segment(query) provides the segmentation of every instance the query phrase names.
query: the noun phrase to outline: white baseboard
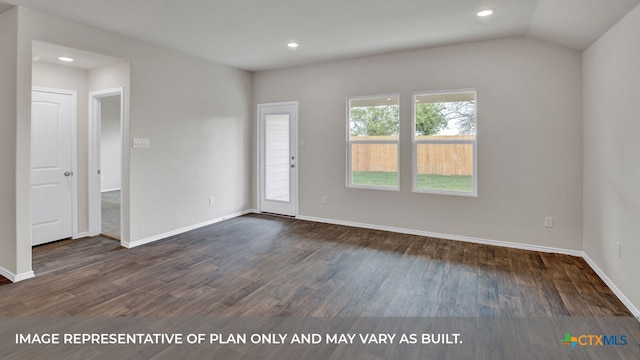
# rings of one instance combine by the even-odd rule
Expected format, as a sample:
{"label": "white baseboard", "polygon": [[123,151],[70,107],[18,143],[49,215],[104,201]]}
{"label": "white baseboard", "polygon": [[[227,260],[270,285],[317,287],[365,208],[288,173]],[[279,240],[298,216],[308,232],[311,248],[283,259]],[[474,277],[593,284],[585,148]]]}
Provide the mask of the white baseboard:
{"label": "white baseboard", "polygon": [[33,271],[31,271],[19,274],[16,275],[2,267],[0,267],[0,275],[6,278],[14,283],[35,277],[35,275]]}
{"label": "white baseboard", "polygon": [[146,244],[177,235],[193,230],[229,219],[241,216],[250,213],[255,212],[254,208],[234,213],[221,217],[185,227],[161,234],[130,242],[121,242],[122,247],[131,248]]}
{"label": "white baseboard", "polygon": [[110,189],[107,189],[101,190],[101,193],[115,191],[119,191],[122,189],[120,188],[114,188]]}
{"label": "white baseboard", "polygon": [[11,281],[16,282],[17,282],[32,278],[36,277],[35,276],[35,274],[33,271],[30,271],[16,275],[14,280]]}
{"label": "white baseboard", "polygon": [[10,281],[15,282],[14,280],[16,276],[11,272],[2,267],[0,267],[0,275],[10,280]]}
{"label": "white baseboard", "polygon": [[585,252],[583,258],[589,265],[605,283],[614,293],[627,308],[632,312],[635,317],[640,319],[640,311],[624,294],[606,274],[597,265]]}
{"label": "white baseboard", "polygon": [[465,236],[437,233],[418,230],[384,226],[323,218],[304,216],[298,216],[297,219],[309,221],[364,228],[406,234],[460,241],[488,245],[519,249],[562,254],[581,257],[583,253],[582,251],[558,248],[517,243],[485,239]]}

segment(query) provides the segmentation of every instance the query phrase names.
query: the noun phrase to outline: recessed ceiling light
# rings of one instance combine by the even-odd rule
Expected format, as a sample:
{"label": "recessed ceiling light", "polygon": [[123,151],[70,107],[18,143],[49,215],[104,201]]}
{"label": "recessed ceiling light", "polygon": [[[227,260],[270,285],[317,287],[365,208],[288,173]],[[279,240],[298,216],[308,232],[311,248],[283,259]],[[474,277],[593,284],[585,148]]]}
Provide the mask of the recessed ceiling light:
{"label": "recessed ceiling light", "polygon": [[300,45],[299,44],[295,42],[291,42],[286,45],[290,48],[296,48]]}
{"label": "recessed ceiling light", "polygon": [[493,9],[487,9],[485,10],[479,11],[477,14],[478,17],[486,17],[491,15],[495,12],[494,11]]}
{"label": "recessed ceiling light", "polygon": [[385,99],[388,101],[389,101],[393,100],[390,98]]}
{"label": "recessed ceiling light", "polygon": [[73,58],[69,57],[59,57],[58,59],[65,62],[73,62],[74,60]]}
{"label": "recessed ceiling light", "polygon": [[35,55],[35,53],[32,57],[32,61],[36,62],[40,60],[42,58],[38,55]]}

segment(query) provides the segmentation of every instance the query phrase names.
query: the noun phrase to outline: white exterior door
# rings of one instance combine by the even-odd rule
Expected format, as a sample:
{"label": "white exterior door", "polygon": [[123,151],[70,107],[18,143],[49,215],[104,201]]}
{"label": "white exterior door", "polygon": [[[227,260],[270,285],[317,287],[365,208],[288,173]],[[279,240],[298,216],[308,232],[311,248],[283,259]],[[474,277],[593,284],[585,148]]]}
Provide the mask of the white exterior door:
{"label": "white exterior door", "polygon": [[52,91],[33,89],[32,94],[31,185],[32,246],[71,237],[73,232],[73,203],[72,180],[73,176],[72,159],[73,110],[74,96],[70,93],[59,93]]}
{"label": "white exterior door", "polygon": [[298,102],[281,103],[263,104],[258,105],[260,143],[259,164],[260,179],[259,183],[260,203],[260,211],[292,216],[297,216],[297,165],[297,128]]}

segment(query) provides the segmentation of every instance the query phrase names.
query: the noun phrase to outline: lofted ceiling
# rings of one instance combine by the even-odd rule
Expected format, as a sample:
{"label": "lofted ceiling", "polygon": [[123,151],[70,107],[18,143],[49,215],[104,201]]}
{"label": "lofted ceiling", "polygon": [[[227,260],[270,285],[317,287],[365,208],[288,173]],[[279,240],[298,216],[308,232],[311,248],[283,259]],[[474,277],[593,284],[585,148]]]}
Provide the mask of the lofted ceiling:
{"label": "lofted ceiling", "polygon": [[[582,51],[640,2],[640,0],[368,0],[171,0],[2,0],[2,1],[73,20],[166,47],[212,61],[251,71],[273,69],[373,54],[521,35],[525,35],[542,39]],[[477,17],[475,12],[486,8],[495,8],[495,14],[486,18]],[[301,43],[297,49],[290,49],[285,45],[292,40]]]}
{"label": "lofted ceiling", "polygon": [[[123,62],[124,60],[108,56],[71,48],[39,41],[32,41],[32,53],[34,61],[38,61],[73,67],[81,69],[88,70]],[[75,60],[72,63],[59,61],[59,57],[69,57]]]}

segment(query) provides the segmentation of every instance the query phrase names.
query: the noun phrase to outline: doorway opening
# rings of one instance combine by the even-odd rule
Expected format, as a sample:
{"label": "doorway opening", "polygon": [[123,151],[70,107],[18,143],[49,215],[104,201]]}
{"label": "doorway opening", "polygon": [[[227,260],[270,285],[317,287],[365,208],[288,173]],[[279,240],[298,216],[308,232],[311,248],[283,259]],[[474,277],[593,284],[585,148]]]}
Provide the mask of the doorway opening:
{"label": "doorway opening", "polygon": [[[126,243],[128,236],[129,183],[123,180],[128,178],[129,154],[124,138],[128,137],[128,95],[125,91],[130,85],[130,64],[127,60],[50,43],[32,40],[32,89],[65,89],[61,92],[74,93],[77,100],[71,100],[73,114],[71,135],[57,142],[43,142],[54,136],[43,136],[54,134],[50,128],[56,118],[52,106],[62,102],[57,99],[41,99],[33,94],[31,138],[32,153],[31,166],[32,172],[56,166],[62,170],[58,187],[72,186],[73,197],[68,202],[74,211],[71,215],[72,233],[66,231],[64,235],[55,235],[59,239],[81,239],[101,235],[102,190],[113,190],[105,193],[111,201],[111,211],[104,211],[112,216],[115,230],[104,231]],[[112,148],[101,153],[116,153],[116,177],[120,181],[103,189],[97,172],[101,170],[100,150],[94,146],[100,127],[94,124],[95,112],[92,106],[93,95],[97,95],[104,111],[105,125],[111,125],[110,130],[117,133],[117,139],[111,142]],[[32,245],[51,241],[41,242],[33,236],[33,225],[44,225],[52,219],[39,215],[52,213],[54,206],[61,202],[44,193],[55,182],[45,179],[40,183],[32,185],[32,194],[30,203],[33,222],[31,230]],[[57,165],[52,162],[54,151],[64,146],[71,147],[73,155],[71,166],[65,164]],[[34,112],[36,117],[42,114],[44,127],[34,124]],[[46,201],[39,201],[38,195],[47,195],[42,198]],[[107,121],[117,119],[114,124]],[[46,234],[55,232],[47,230]],[[63,214],[62,210],[55,213]]]}
{"label": "doorway opening", "polygon": [[116,240],[122,240],[122,194],[124,109],[123,102],[124,88],[114,88],[90,92],[90,124],[91,132],[90,185],[90,206],[91,210],[90,223],[90,232],[92,236],[99,235]]}

